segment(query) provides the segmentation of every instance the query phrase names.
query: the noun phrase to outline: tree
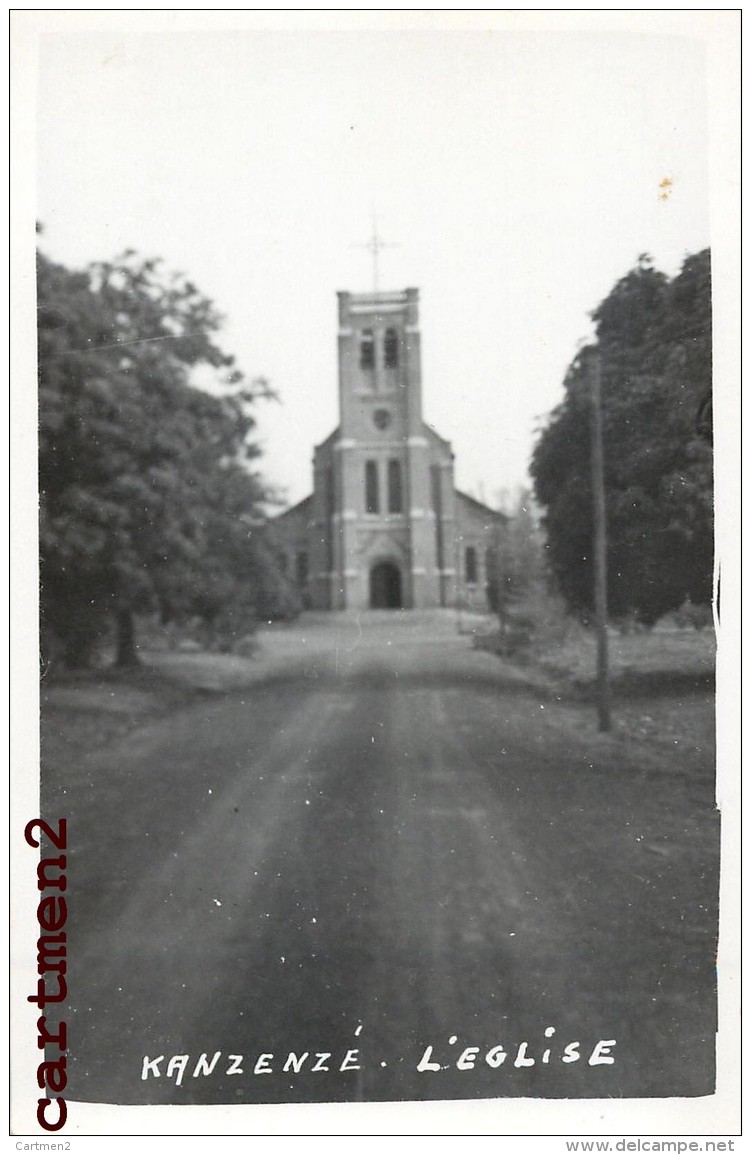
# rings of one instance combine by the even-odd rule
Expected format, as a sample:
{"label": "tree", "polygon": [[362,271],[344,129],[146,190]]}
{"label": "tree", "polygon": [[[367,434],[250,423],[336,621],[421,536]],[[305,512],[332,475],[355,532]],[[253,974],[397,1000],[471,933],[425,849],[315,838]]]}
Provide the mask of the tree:
{"label": "tree", "polygon": [[495,528],[493,544],[488,552],[488,602],[492,611],[498,615],[502,635],[506,633],[514,617],[520,614],[524,617],[529,595],[540,577],[541,541],[531,492],[522,486],[513,491],[505,491],[499,494],[499,505],[505,515]]}
{"label": "tree", "polygon": [[493,545],[488,552],[488,605],[498,618],[501,644],[504,652],[517,652],[531,646],[543,649],[554,641],[558,641],[567,627],[560,597],[552,590],[546,559],[545,537],[541,525],[540,510],[531,491],[525,487],[519,487],[499,494],[498,503],[505,516],[495,529]]}
{"label": "tree", "polygon": [[[112,263],[95,263],[84,271],[71,271],[38,254],[38,347],[40,418],[40,542],[43,639],[49,631],[62,639],[67,664],[84,665],[108,618],[117,623],[117,663],[127,665],[136,661],[134,613],[158,610],[164,620],[194,612],[204,598],[252,602],[252,561],[260,565],[248,519],[257,520],[266,489],[249,466],[258,451],[249,439],[254,426],[251,409],[264,383],[249,385],[214,340],[221,321],[210,302],[182,275],[165,273],[159,261],[142,259],[130,251]],[[196,386],[200,372],[211,378],[211,393]]]}
{"label": "tree", "polygon": [[549,563],[569,608],[586,616],[592,610],[592,499],[590,469],[590,358],[595,351],[601,358],[608,538],[608,599],[614,617],[633,616],[647,625],[685,602],[708,603],[712,594],[713,536],[711,448],[697,432],[697,410],[711,390],[711,284],[709,251],[687,258],[680,273],[671,282],[643,256],[594,312],[598,344],[579,351],[564,381],[565,397],[539,436],[531,466],[537,499],[543,507]]}

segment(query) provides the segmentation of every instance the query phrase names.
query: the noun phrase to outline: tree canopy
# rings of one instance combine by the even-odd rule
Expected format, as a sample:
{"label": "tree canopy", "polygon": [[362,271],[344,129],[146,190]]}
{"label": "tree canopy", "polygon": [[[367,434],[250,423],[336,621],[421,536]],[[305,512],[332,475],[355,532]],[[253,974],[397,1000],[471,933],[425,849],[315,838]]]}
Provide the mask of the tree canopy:
{"label": "tree canopy", "polygon": [[608,543],[607,565],[609,610],[614,617],[632,616],[648,625],[688,600],[698,603],[711,602],[713,561],[712,447],[697,427],[697,414],[711,395],[711,279],[709,250],[687,257],[679,274],[672,280],[656,270],[644,255],[593,313],[598,342],[578,352],[566,375],[564,400],[552,414],[535,447],[531,467],[537,500],[543,508],[550,568],[570,609],[586,616],[593,606],[593,523],[590,463],[591,375],[593,355],[600,356]]}
{"label": "tree canopy", "polygon": [[[258,530],[265,485],[251,465],[258,452],[251,438],[254,427],[253,406],[264,383],[248,383],[216,341],[221,321],[211,303],[182,275],[168,273],[159,261],[142,259],[130,250],[112,263],[97,262],[83,271],[72,271],[38,254],[38,327],[41,602],[44,638],[50,631],[62,640],[69,664],[85,663],[92,645],[112,615],[119,626],[119,661],[134,660],[133,614],[157,610],[164,621],[197,613],[210,620],[231,608],[250,614],[278,578]],[[206,388],[197,387],[200,374],[206,378]]]}

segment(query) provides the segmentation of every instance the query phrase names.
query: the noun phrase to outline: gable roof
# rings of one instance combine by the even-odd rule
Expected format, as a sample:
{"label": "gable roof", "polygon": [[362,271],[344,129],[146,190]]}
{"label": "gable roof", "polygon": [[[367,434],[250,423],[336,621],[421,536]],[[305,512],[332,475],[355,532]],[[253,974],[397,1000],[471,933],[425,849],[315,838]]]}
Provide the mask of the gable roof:
{"label": "gable roof", "polygon": [[311,494],[286,510],[274,516],[269,520],[278,521],[285,518],[304,515],[309,513],[313,500],[313,495]]}
{"label": "gable roof", "polygon": [[500,511],[494,509],[482,502],[458,489],[455,489],[456,499],[466,504],[472,512],[479,514],[498,521],[508,521],[508,516]]}

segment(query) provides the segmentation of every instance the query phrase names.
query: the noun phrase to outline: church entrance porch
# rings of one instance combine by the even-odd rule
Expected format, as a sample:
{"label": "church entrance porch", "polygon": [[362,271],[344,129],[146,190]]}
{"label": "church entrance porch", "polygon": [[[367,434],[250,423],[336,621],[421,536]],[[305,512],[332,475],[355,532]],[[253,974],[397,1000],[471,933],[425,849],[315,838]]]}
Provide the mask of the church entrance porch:
{"label": "church entrance porch", "polygon": [[398,566],[392,562],[384,561],[374,565],[370,572],[370,609],[403,609],[401,573]]}

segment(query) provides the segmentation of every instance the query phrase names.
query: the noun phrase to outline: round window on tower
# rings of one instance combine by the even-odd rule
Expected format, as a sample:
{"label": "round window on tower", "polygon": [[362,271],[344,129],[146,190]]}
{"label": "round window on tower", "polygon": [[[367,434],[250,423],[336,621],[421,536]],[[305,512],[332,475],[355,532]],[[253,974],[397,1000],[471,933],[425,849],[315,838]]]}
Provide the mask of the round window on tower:
{"label": "round window on tower", "polygon": [[373,417],[373,422],[377,429],[384,430],[388,428],[391,422],[391,416],[388,410],[381,408],[374,410]]}

